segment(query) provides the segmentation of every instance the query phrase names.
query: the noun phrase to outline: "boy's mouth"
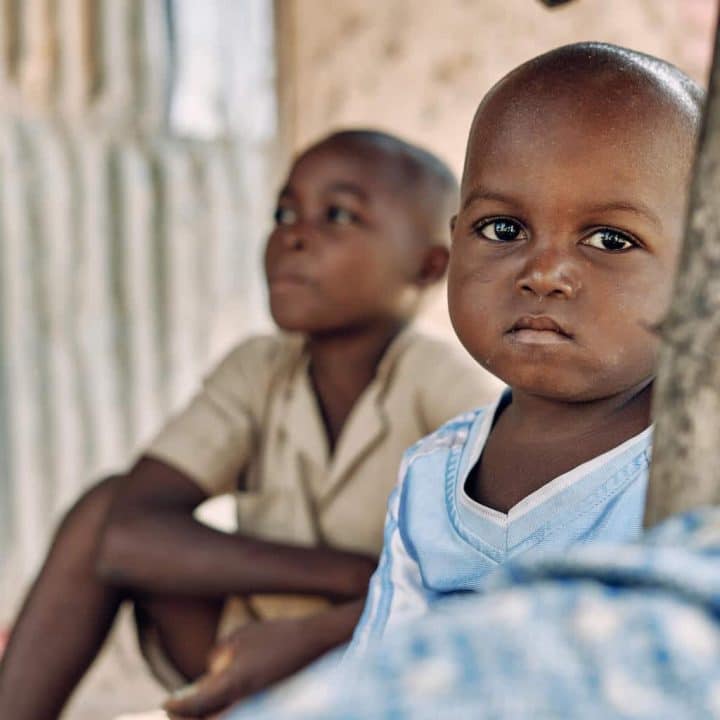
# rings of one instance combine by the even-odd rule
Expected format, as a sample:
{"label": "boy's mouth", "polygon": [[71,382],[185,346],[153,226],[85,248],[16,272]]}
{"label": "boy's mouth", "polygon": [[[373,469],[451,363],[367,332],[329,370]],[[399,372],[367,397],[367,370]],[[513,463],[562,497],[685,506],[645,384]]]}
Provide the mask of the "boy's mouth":
{"label": "boy's mouth", "polygon": [[547,316],[523,316],[516,321],[508,332],[512,341],[524,344],[551,344],[567,342],[572,340],[572,335],[553,319]]}
{"label": "boy's mouth", "polygon": [[310,284],[309,278],[303,274],[298,272],[281,270],[269,273],[267,280],[268,284],[271,289],[289,288],[301,286],[306,286]]}

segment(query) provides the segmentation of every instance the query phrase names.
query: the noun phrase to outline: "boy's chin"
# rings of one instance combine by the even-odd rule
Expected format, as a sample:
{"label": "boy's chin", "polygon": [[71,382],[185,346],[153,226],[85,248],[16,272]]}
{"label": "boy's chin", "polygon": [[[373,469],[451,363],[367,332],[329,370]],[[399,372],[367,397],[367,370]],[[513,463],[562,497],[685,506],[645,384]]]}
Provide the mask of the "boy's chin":
{"label": "boy's chin", "polygon": [[310,334],[314,331],[312,325],[302,321],[303,320],[295,320],[289,321],[285,319],[278,320],[277,318],[273,318],[278,329],[284,332],[291,333]]}
{"label": "boy's chin", "polygon": [[594,400],[614,394],[609,388],[601,387],[602,383],[596,383],[588,382],[588,377],[583,373],[576,374],[562,371],[564,369],[545,367],[528,370],[495,374],[514,391],[541,398],[558,402],[585,402]]}
{"label": "boy's chin", "polygon": [[319,322],[317,319],[302,316],[272,313],[272,317],[275,324],[281,331],[289,333],[296,333],[308,335],[320,335],[330,333],[338,330],[335,324]]}
{"label": "boy's chin", "polygon": [[612,397],[628,389],[625,383],[588,383],[586,378],[557,377],[550,373],[542,377],[513,377],[501,378],[510,388],[514,392],[520,392],[530,396],[560,403],[582,403],[593,402]]}
{"label": "boy's chin", "polygon": [[276,305],[270,302],[270,313],[274,322],[279,329],[286,332],[306,333],[311,332],[313,328],[317,323],[315,318],[313,318],[312,313],[304,312],[302,308],[297,305],[293,306],[292,304],[284,303]]}

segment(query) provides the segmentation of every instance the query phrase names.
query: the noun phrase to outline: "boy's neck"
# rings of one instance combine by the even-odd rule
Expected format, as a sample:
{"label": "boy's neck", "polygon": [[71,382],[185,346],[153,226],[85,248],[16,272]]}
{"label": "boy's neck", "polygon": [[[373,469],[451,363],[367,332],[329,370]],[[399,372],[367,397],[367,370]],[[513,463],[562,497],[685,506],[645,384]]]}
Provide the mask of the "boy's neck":
{"label": "boy's neck", "polygon": [[408,325],[408,321],[394,318],[368,326],[345,331],[313,335],[309,336],[307,343],[310,376],[322,414],[331,451],[334,447],[347,417],[360,396],[375,377],[378,366],[388,347],[401,331]]}
{"label": "boy's neck", "polygon": [[471,498],[488,507],[506,513],[519,502],[552,480],[622,444],[647,428],[650,422],[651,378],[622,393],[596,401],[581,403],[565,403],[529,395],[520,391],[513,391],[512,401],[498,417],[483,450],[482,457],[470,473],[466,486]]}
{"label": "boy's neck", "polygon": [[651,401],[653,378],[651,377],[624,391],[612,396],[585,402],[564,402],[525,393],[521,391],[513,390],[511,405],[506,410],[507,418],[518,431],[532,433],[541,430],[543,438],[554,437],[576,437],[613,423],[618,423],[639,431],[649,426],[651,418]]}

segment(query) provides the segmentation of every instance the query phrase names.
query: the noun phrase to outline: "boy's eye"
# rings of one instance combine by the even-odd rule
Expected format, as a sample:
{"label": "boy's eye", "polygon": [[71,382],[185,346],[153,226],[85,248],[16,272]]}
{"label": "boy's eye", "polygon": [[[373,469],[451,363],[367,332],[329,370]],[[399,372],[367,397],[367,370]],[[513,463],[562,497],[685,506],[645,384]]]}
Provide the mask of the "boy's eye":
{"label": "boy's eye", "polygon": [[274,220],[277,225],[290,225],[297,221],[297,213],[290,208],[280,206],[276,208],[274,215]]}
{"label": "boy's eye", "polygon": [[333,205],[327,209],[326,217],[329,222],[340,225],[349,225],[357,222],[358,218],[356,214],[342,207]]}
{"label": "boy's eye", "polygon": [[488,240],[501,243],[510,242],[526,238],[526,232],[520,223],[510,218],[498,218],[487,221],[482,221],[476,224],[473,228],[474,232]]}
{"label": "boy's eye", "polygon": [[620,231],[607,228],[603,228],[593,233],[582,241],[582,244],[600,249],[609,252],[621,252],[638,246],[638,244],[632,237],[625,233]]}

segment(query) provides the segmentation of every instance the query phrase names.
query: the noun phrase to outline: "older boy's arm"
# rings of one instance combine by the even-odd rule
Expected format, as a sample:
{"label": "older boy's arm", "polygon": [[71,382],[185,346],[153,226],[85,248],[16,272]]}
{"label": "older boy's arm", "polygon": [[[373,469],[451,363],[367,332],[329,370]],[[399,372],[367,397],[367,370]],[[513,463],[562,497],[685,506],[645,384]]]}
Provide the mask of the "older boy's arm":
{"label": "older boy's arm", "polygon": [[210,660],[208,673],[191,686],[170,699],[165,706],[171,713],[184,717],[203,717],[210,715],[295,673],[325,653],[346,642],[349,638],[362,610],[362,600],[335,607],[318,615],[300,619],[271,621],[262,623],[252,623],[237,630],[217,647]]}
{"label": "older boy's arm", "polygon": [[103,578],[115,584],[141,591],[209,597],[220,597],[230,594],[266,593],[299,593],[318,594],[340,599],[353,599],[364,595],[375,561],[365,556],[323,548],[307,548],[255,540],[241,535],[229,535],[210,528],[193,519],[193,511],[207,496],[191,479],[163,462],[144,457],[126,477],[111,506],[98,553],[97,568]]}

